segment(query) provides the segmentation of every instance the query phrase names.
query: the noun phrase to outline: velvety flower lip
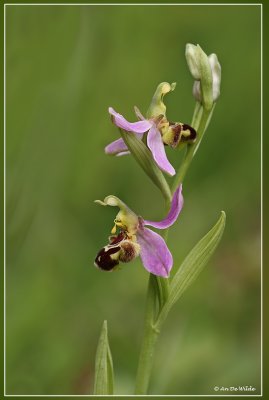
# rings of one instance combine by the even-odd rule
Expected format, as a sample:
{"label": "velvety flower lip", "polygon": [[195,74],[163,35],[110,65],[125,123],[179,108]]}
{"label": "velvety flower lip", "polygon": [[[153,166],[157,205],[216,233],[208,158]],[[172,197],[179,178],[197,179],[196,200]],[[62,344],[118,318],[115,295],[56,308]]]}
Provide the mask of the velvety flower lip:
{"label": "velvety flower lip", "polygon": [[[126,120],[122,115],[118,113],[111,107],[109,107],[109,112],[112,116],[114,124],[120,128],[126,131],[134,133],[137,137],[141,139],[146,131],[147,133],[148,131],[147,144],[156,163],[161,170],[172,176],[175,175],[175,169],[168,160],[165,151],[164,145],[161,134],[153,120],[142,119],[144,117],[136,107],[135,112],[140,120],[136,122],[132,123]],[[122,155],[129,154],[128,149],[123,140],[124,139],[118,139],[105,147],[105,154]]]}
{"label": "velvety flower lip", "polygon": [[143,219],[142,217],[139,217],[120,200],[114,196],[107,196],[103,202],[99,201],[97,202],[103,205],[118,206],[120,210],[115,219],[115,226],[112,231],[115,233],[116,227],[120,227],[120,232],[117,236],[113,237],[113,240],[98,253],[95,262],[98,267],[103,270],[113,270],[120,262],[129,262],[140,254],[141,259],[145,269],[150,273],[167,278],[173,265],[173,257],[163,238],[157,233],[146,227],[149,226],[159,229],[165,229],[173,225],[176,221],[181,211],[183,206],[182,185],[180,185],[174,193],[170,210],[165,218],[161,221],[157,222]]}

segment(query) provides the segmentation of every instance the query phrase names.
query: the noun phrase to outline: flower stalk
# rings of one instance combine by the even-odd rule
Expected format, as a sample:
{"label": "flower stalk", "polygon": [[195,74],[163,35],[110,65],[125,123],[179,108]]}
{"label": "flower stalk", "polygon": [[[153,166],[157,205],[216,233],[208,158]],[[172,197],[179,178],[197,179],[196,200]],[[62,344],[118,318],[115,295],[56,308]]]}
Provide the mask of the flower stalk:
{"label": "flower stalk", "polygon": [[[158,337],[159,331],[153,327],[156,320],[156,315],[158,311],[159,305],[157,300],[158,298],[158,293],[159,289],[156,285],[157,281],[156,277],[152,274],[150,274],[148,284],[145,318],[144,329],[144,333],[139,357],[135,389],[135,395],[142,395],[147,393],[152,369],[155,347]],[[161,278],[163,282],[165,280]]]}
{"label": "flower stalk", "polygon": [[[188,170],[195,154],[200,144],[204,134],[210,121],[215,107],[215,102],[213,102],[213,81],[211,73],[211,67],[206,55],[198,45],[196,50],[193,45],[189,45],[192,46],[190,50],[191,54],[189,58],[189,63],[190,69],[194,76],[197,80],[195,84],[199,83],[201,87],[200,101],[196,101],[191,125],[197,132],[197,137],[195,143],[188,143],[183,160],[174,178],[172,186],[172,194],[180,184],[182,184]],[[137,372],[135,394],[147,394],[151,374],[154,351],[155,347],[161,327],[169,311],[169,299],[168,290],[166,298],[159,306],[157,318],[153,320],[154,311],[152,307],[156,308],[156,302],[153,297],[158,295],[153,288],[153,281],[154,277],[150,275],[149,279],[147,299],[145,325]],[[168,289],[169,281],[159,277],[159,286],[164,285]],[[164,237],[167,242],[168,235],[168,227],[164,232]],[[187,46],[186,55],[188,61],[188,44]],[[221,83],[219,77],[218,85]],[[163,281],[167,281],[166,285]],[[195,50],[196,52],[196,60],[195,57]],[[219,91],[219,88],[214,90]]]}
{"label": "flower stalk", "polygon": [[207,127],[212,115],[215,106],[213,105],[211,110],[207,110],[203,108],[204,107],[199,108],[199,112],[195,112],[193,120],[194,120],[193,125],[194,126],[198,125],[197,132],[197,141],[192,144],[188,144],[186,150],[185,154],[179,169],[178,170],[174,179],[172,187],[172,192],[175,190],[178,184],[182,183],[189,168],[193,158],[199,146]]}
{"label": "flower stalk", "polygon": [[[160,189],[166,205],[167,215],[161,222],[149,221],[137,215],[115,196],[109,195],[102,201],[96,201],[102,205],[116,206],[120,209],[114,221],[113,235],[109,237],[109,243],[100,250],[95,260],[95,265],[102,270],[111,271],[117,268],[120,263],[130,262],[136,257],[140,256],[143,265],[149,273],[143,336],[139,358],[136,378],[135,395],[147,395],[152,369],[155,349],[160,330],[171,308],[186,289],[198,275],[216,248],[222,236],[225,224],[225,215],[223,211],[217,223],[200,241],[191,251],[175,274],[173,278],[169,278],[170,271],[173,265],[173,257],[166,243],[168,236],[169,227],[175,223],[183,207],[182,184],[211,119],[215,107],[216,101],[220,94],[221,68],[216,55],[207,56],[199,45],[187,44],[185,54],[190,71],[194,79],[193,94],[196,101],[192,119],[191,126],[180,122],[170,122],[166,116],[166,107],[163,101],[163,96],[175,89],[176,84],[164,82],[158,85],[149,107],[146,119],[135,106],[135,111],[138,121],[130,122],[110,107],[109,112],[113,122],[120,130],[121,138],[107,145],[105,149],[105,153],[118,156],[131,154],[156,186]],[[185,154],[177,172],[167,158],[165,146],[179,149],[185,146]],[[101,383],[100,393],[106,385],[104,378],[100,373],[101,378],[96,381]],[[162,236],[153,231],[145,226],[163,230]],[[171,186],[166,180],[164,173],[173,178]],[[97,360],[101,359],[106,361],[105,357],[98,356]]]}

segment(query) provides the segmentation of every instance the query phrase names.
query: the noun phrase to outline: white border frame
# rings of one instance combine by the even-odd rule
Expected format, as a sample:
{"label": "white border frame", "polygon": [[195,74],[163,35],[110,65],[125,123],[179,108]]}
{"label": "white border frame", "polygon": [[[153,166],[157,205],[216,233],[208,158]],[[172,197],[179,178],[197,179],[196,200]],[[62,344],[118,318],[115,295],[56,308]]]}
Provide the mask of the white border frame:
{"label": "white border frame", "polygon": [[[7,397],[89,397],[162,397],[235,397],[263,397],[263,197],[263,146],[263,3],[143,3],[58,3],[4,3],[4,396]],[[245,394],[235,394],[239,392],[229,394],[187,395],[186,394],[178,395],[97,395],[12,395],[6,394],[6,301],[6,215],[6,7],[12,7],[15,6],[256,6],[260,7],[261,27],[261,50],[261,72],[261,158],[261,217],[261,290],[261,394],[248,394],[248,391],[242,392]]]}

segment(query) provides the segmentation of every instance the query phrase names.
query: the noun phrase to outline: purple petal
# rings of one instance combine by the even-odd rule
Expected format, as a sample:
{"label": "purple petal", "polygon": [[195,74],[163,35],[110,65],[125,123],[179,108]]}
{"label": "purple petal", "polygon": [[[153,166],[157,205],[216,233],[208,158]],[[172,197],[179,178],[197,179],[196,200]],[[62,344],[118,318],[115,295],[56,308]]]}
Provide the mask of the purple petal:
{"label": "purple petal", "polygon": [[145,132],[149,130],[152,126],[152,122],[145,120],[132,123],[128,122],[121,114],[117,113],[114,109],[110,107],[109,109],[109,113],[114,117],[113,120],[114,124],[120,128],[129,131],[140,134]]}
{"label": "purple petal", "polygon": [[125,143],[122,138],[118,139],[119,140],[114,141],[105,147],[105,153],[108,154],[117,154],[128,151],[128,149]]}
{"label": "purple petal", "polygon": [[163,144],[161,135],[159,131],[154,124],[149,131],[148,133],[147,142],[148,146],[150,149],[152,153],[154,159],[160,169],[172,176],[175,174],[175,170],[168,160],[165,153],[164,144]]}
{"label": "purple petal", "polygon": [[169,227],[174,224],[177,219],[182,208],[184,202],[182,194],[182,185],[180,184],[173,196],[173,197],[169,213],[168,214],[162,221],[158,222],[151,221],[147,220],[144,220],[143,223],[145,225],[149,225],[155,228],[160,229],[165,229]]}
{"label": "purple petal", "polygon": [[137,233],[137,240],[140,246],[140,255],[144,266],[147,271],[156,275],[164,277],[168,277],[173,264],[173,259],[171,254],[163,238],[158,234],[146,228],[140,228]]}

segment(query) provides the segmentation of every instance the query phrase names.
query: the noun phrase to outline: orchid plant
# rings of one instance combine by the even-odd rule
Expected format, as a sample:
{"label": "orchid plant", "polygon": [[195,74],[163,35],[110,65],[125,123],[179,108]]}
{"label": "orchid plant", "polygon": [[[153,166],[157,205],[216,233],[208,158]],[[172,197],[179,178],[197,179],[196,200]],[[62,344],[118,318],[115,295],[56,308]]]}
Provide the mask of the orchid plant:
{"label": "orchid plant", "polygon": [[[164,96],[175,89],[176,85],[165,82],[158,84],[145,118],[137,107],[135,107],[137,122],[129,122],[111,107],[109,109],[113,124],[119,128],[120,138],[105,146],[105,153],[117,156],[131,154],[150,179],[160,190],[165,201],[166,216],[163,220],[156,222],[145,219],[133,211],[120,199],[113,195],[107,196],[104,201],[96,200],[100,205],[118,207],[118,211],[107,244],[98,253],[95,259],[95,266],[104,271],[115,271],[122,264],[130,262],[139,256],[145,269],[149,272],[149,276],[144,333],[138,363],[136,382],[134,393],[140,395],[147,394],[149,385],[155,347],[160,330],[171,308],[199,274],[215,250],[222,236],[225,225],[225,214],[223,210],[217,222],[189,253],[179,268],[174,267],[175,273],[170,278],[170,272],[173,266],[173,257],[166,243],[168,230],[177,220],[183,207],[183,197],[182,190],[184,178],[198,148],[212,116],[216,102],[220,94],[221,68],[217,57],[214,53],[208,57],[199,45],[186,44],[186,60],[194,80],[193,93],[196,102],[191,124],[169,121],[166,116],[166,107],[164,103]],[[114,380],[112,357],[108,341],[107,322],[104,321],[96,353],[94,395],[106,395],[113,394]],[[169,161],[165,151],[165,145],[177,150],[184,148],[185,152],[181,164],[175,168]],[[164,174],[174,178],[172,184],[169,184]],[[148,228],[148,226],[162,231],[162,235]]]}

